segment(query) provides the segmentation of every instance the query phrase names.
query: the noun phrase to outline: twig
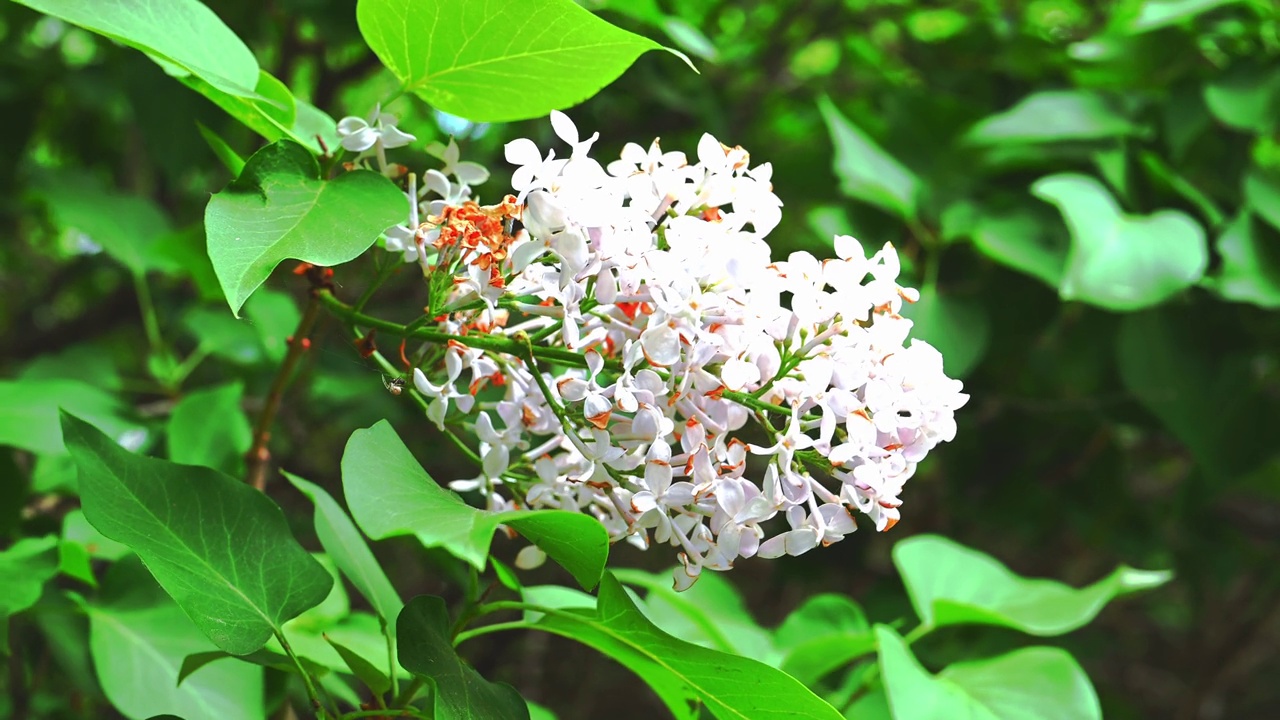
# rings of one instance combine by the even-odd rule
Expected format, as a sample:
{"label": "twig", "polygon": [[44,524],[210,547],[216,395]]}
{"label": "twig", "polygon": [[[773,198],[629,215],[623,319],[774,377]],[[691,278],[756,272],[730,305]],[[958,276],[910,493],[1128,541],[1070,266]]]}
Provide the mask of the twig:
{"label": "twig", "polygon": [[271,457],[268,445],[272,425],[281,403],[284,392],[296,366],[310,344],[309,336],[320,314],[321,304],[317,296],[318,291],[313,291],[306,309],[295,332],[288,340],[288,351],[272,384],[253,433],[253,444],[246,455],[247,481],[260,491],[265,488],[268,467]]}

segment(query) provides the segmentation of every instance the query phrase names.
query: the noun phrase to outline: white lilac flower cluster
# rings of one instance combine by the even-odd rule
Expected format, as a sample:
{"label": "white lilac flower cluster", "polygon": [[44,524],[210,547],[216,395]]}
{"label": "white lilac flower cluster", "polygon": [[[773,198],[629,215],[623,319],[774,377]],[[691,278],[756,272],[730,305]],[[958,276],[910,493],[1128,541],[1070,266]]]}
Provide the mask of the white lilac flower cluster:
{"label": "white lilac flower cluster", "polygon": [[[457,491],[481,490],[492,508],[554,508],[591,513],[613,537],[643,547],[667,543],[678,550],[675,588],[688,588],[704,569],[727,571],[739,557],[797,555],[853,533],[862,514],[882,532],[898,522],[902,487],[932,447],[955,436],[954,412],[967,401],[960,382],[944,375],[941,354],[921,340],[905,345],[912,323],[898,312],[919,294],[898,284],[899,259],[888,243],[869,257],[853,237],[836,237],[834,259],[819,260],[805,251],[775,262],[764,239],[781,219],[781,201],[772,193],[770,163],[751,167],[748,153],[703,134],[693,163],[685,154],[630,143],[604,168],[588,154],[599,134],[583,139],[567,116],[553,112],[550,123],[571,151],[563,158],[522,138],[506,144],[516,195],[493,207],[470,202],[468,185],[481,174],[457,162],[456,145],[448,148],[446,173],[427,181],[425,190],[439,198],[418,208],[407,226],[392,231],[387,244],[432,276],[436,328],[458,337],[480,332],[524,343],[528,352],[496,352],[453,341],[413,376],[416,389],[431,399],[428,416],[441,427],[471,415],[482,467],[478,478],[451,483]],[[523,566],[541,561],[537,548],[527,548],[518,559]]]}

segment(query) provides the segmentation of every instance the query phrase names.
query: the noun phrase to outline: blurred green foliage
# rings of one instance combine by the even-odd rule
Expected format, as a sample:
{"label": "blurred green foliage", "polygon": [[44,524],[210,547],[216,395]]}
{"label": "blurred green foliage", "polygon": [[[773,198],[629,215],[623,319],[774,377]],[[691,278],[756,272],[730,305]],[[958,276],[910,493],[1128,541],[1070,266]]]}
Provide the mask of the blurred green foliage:
{"label": "blurred green foliage", "polygon": [[[1086,585],[1120,564],[1172,568],[1176,579],[1163,589],[1115,608],[1061,640],[1093,677],[1107,718],[1271,718],[1280,692],[1264,680],[1280,670],[1280,452],[1275,421],[1280,412],[1280,11],[1272,0],[974,0],[946,3],[911,0],[616,0],[582,3],[613,22],[687,52],[702,74],[652,53],[571,116],[606,149],[661,136],[664,148],[691,151],[704,130],[771,163],[786,215],[770,238],[778,255],[801,249],[827,255],[836,232],[897,245],[925,301],[913,310],[919,335],[939,346],[974,398],[960,414],[958,440],[936,453],[908,487],[904,519],[889,536],[864,535],[791,561],[745,563],[731,575],[759,619],[773,624],[819,590],[848,593],[881,619],[912,615],[889,557],[895,538],[934,531],[995,555],[1019,573]],[[202,403],[242,402],[255,410],[298,318],[299,282],[282,269],[231,320],[203,251],[202,208],[230,177],[219,161],[248,156],[262,140],[140,54],[8,2],[0,7],[0,234],[0,441],[20,447],[0,449],[0,534],[52,534],[72,503],[54,492],[72,482],[60,436],[17,443],[28,417],[5,413],[14,378],[41,379],[48,412],[77,403],[136,448],[182,432]],[[259,65],[299,99],[336,117],[365,114],[398,86],[361,41],[350,0],[225,0],[215,11],[252,49]],[[411,417],[335,327],[323,328],[281,415],[276,452],[298,474],[331,481],[350,428]],[[512,636],[490,644],[478,662],[485,676],[507,678],[566,717],[652,717],[657,699],[636,699],[634,679],[566,642]],[[501,145],[513,137],[551,138],[546,122],[479,126],[435,111],[406,95],[388,106],[421,141],[456,135],[468,159],[486,162],[502,188]],[[23,637],[41,636],[65,677],[44,687],[74,687],[70,709],[50,693],[22,700],[33,717],[56,708],[106,712],[72,620],[55,617],[15,629]],[[946,627],[913,649],[929,668],[1016,647],[1014,635]],[[400,587],[442,593],[440,582],[405,545],[379,551],[406,560]],[[378,300],[383,316],[412,317],[420,292],[405,282]],[[369,256],[339,270],[338,284],[357,292],[375,272]],[[296,531],[309,525],[305,501],[276,486]],[[294,125],[264,116],[267,132],[293,133]],[[98,630],[115,610],[106,604],[90,616]],[[418,444],[440,447],[422,420]],[[218,396],[180,392],[218,384]]]}

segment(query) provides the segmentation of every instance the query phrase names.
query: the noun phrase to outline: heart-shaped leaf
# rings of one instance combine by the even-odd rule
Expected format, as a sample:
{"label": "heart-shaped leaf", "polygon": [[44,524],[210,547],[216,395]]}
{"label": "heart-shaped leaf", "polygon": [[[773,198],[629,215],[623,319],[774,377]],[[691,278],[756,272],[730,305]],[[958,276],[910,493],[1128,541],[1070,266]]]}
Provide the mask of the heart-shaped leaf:
{"label": "heart-shaped leaf", "polygon": [[415,535],[427,547],[442,547],[479,569],[484,568],[494,532],[500,524],[509,526],[546,552],[548,556],[568,570],[583,587],[592,588],[600,579],[608,554],[608,533],[598,521],[586,514],[555,510],[489,512],[470,507],[454,493],[438,485],[420,465],[385,419],[369,428],[353,432],[342,458],[343,484],[348,505],[358,525],[370,538],[381,539],[398,535]]}
{"label": "heart-shaped leaf", "polygon": [[902,577],[915,610],[923,625],[930,628],[959,624],[986,624],[1010,627],[1033,635],[1046,636],[1062,634],[1087,624],[1112,598],[1125,593],[1156,587],[1168,581],[1172,575],[1166,571],[1144,571],[1122,566],[1098,582],[1079,589],[1051,580],[1022,578],[989,556],[937,535],[918,535],[899,542],[893,547],[893,559]]}
{"label": "heart-shaped leaf", "polygon": [[208,253],[233,314],[238,312],[247,299],[279,263],[289,258],[322,266],[330,266],[350,261],[371,246],[383,230],[403,220],[408,210],[407,197],[386,178],[371,171],[357,170],[341,174],[333,180],[321,180],[319,166],[314,156],[299,144],[284,139],[261,149],[248,160],[242,173],[222,191],[211,198],[205,213]]}
{"label": "heart-shaped leaf", "polygon": [[331,575],[294,540],[280,507],[252,487],[210,468],[183,465],[132,454],[82,420],[64,413],[62,419],[63,434],[77,469],[84,516],[102,534],[131,548],[199,629],[219,647],[233,654],[247,654],[260,648],[288,620],[323,601],[333,584]]}
{"label": "heart-shaped leaf", "polygon": [[432,681],[435,687],[433,717],[439,720],[468,720],[472,718],[491,718],[495,720],[528,720],[529,713],[524,701],[514,688],[504,683],[490,683],[457,654],[453,647],[450,617],[444,600],[433,596],[419,596],[411,600],[402,611],[397,624],[397,640],[400,664],[407,670]]}
{"label": "heart-shaped leaf", "polygon": [[259,67],[250,49],[207,7],[196,0],[69,0],[15,0],[21,4],[100,34],[148,54],[172,74],[192,74],[224,92],[249,97],[257,83]]}
{"label": "heart-shaped leaf", "polygon": [[606,574],[600,585],[597,609],[593,611],[569,610],[546,614],[531,627],[564,636],[594,648],[633,671],[658,694],[678,719],[698,717],[698,709],[690,701],[697,700],[716,718],[742,720],[779,720],[801,718],[816,720],[837,720],[841,714],[790,676],[756,660],[714,650],[680,640],[658,629],[640,612],[623,587],[612,575]]}
{"label": "heart-shaped leaf", "polygon": [[1057,206],[1064,217],[1073,239],[1059,291],[1063,299],[1076,299],[1113,310],[1132,310],[1158,304],[1199,281],[1208,265],[1208,249],[1204,229],[1185,213],[1164,209],[1148,216],[1130,216],[1123,213],[1109,191],[1096,179],[1084,175],[1060,174],[1039,179],[1031,188],[1034,195]]}
{"label": "heart-shaped leaf", "polygon": [[114,564],[105,579],[100,599],[86,606],[90,626],[89,647],[102,690],[115,708],[128,717],[140,718],[170,712],[188,720],[219,720],[235,717],[262,717],[266,711],[263,706],[264,675],[262,668],[243,662],[224,662],[205,667],[178,682],[186,657],[215,650],[212,644],[170,598],[159,588],[135,556]]}
{"label": "heart-shaped leaf", "polygon": [[356,19],[366,42],[387,68],[411,91],[438,109],[477,122],[502,122],[537,117],[583,102],[619,76],[645,51],[665,48],[651,40],[613,26],[570,0],[524,0],[518,3],[459,2],[452,0],[359,0]]}
{"label": "heart-shaped leaf", "polygon": [[315,504],[314,526],[319,541],[335,564],[351,581],[390,628],[388,632],[393,636],[395,620],[403,607],[403,602],[350,518],[330,495],[322,488],[286,472],[285,477]]}
{"label": "heart-shaped leaf", "polygon": [[1086,674],[1070,654],[1056,647],[1029,647],[990,659],[954,664],[935,676],[922,667],[901,637],[887,626],[878,625],[875,632],[879,643],[881,672],[893,718],[967,718],[974,720],[1099,720],[1102,716],[1098,698]]}
{"label": "heart-shaped leaf", "polygon": [[906,219],[915,218],[920,185],[920,181],[911,171],[882,149],[868,136],[845,117],[826,96],[819,99],[819,107],[830,134],[835,150],[833,169],[841,184],[841,191],[848,196],[870,203]]}

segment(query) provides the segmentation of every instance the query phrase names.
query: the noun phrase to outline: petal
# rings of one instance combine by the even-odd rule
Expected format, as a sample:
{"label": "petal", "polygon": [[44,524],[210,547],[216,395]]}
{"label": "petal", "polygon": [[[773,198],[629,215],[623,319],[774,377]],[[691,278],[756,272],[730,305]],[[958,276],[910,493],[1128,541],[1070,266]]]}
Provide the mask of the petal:
{"label": "petal", "polygon": [[572,146],[576,146],[579,142],[579,134],[575,124],[568,116],[557,110],[553,110],[550,114],[550,120],[553,128],[557,136],[566,143]]}
{"label": "petal", "polygon": [[389,149],[405,146],[416,140],[415,136],[404,132],[393,126],[383,127],[381,135],[381,141],[384,148]]}
{"label": "petal", "polygon": [[544,564],[547,558],[547,554],[535,545],[530,545],[519,551],[515,559],[514,563],[517,568],[524,570],[532,570]]}
{"label": "petal", "polygon": [[522,166],[536,165],[542,162],[541,152],[534,142],[526,138],[519,138],[504,144],[504,157],[509,163]]}
{"label": "petal", "polygon": [[680,338],[678,332],[669,326],[664,324],[645,329],[640,338],[640,344],[643,349],[645,356],[651,364],[660,367],[667,367],[674,364],[680,360],[681,352]]}
{"label": "petal", "polygon": [[454,173],[460,182],[470,185],[476,185],[484,183],[490,176],[489,171],[482,165],[478,163],[467,161],[457,163],[454,167]]}

